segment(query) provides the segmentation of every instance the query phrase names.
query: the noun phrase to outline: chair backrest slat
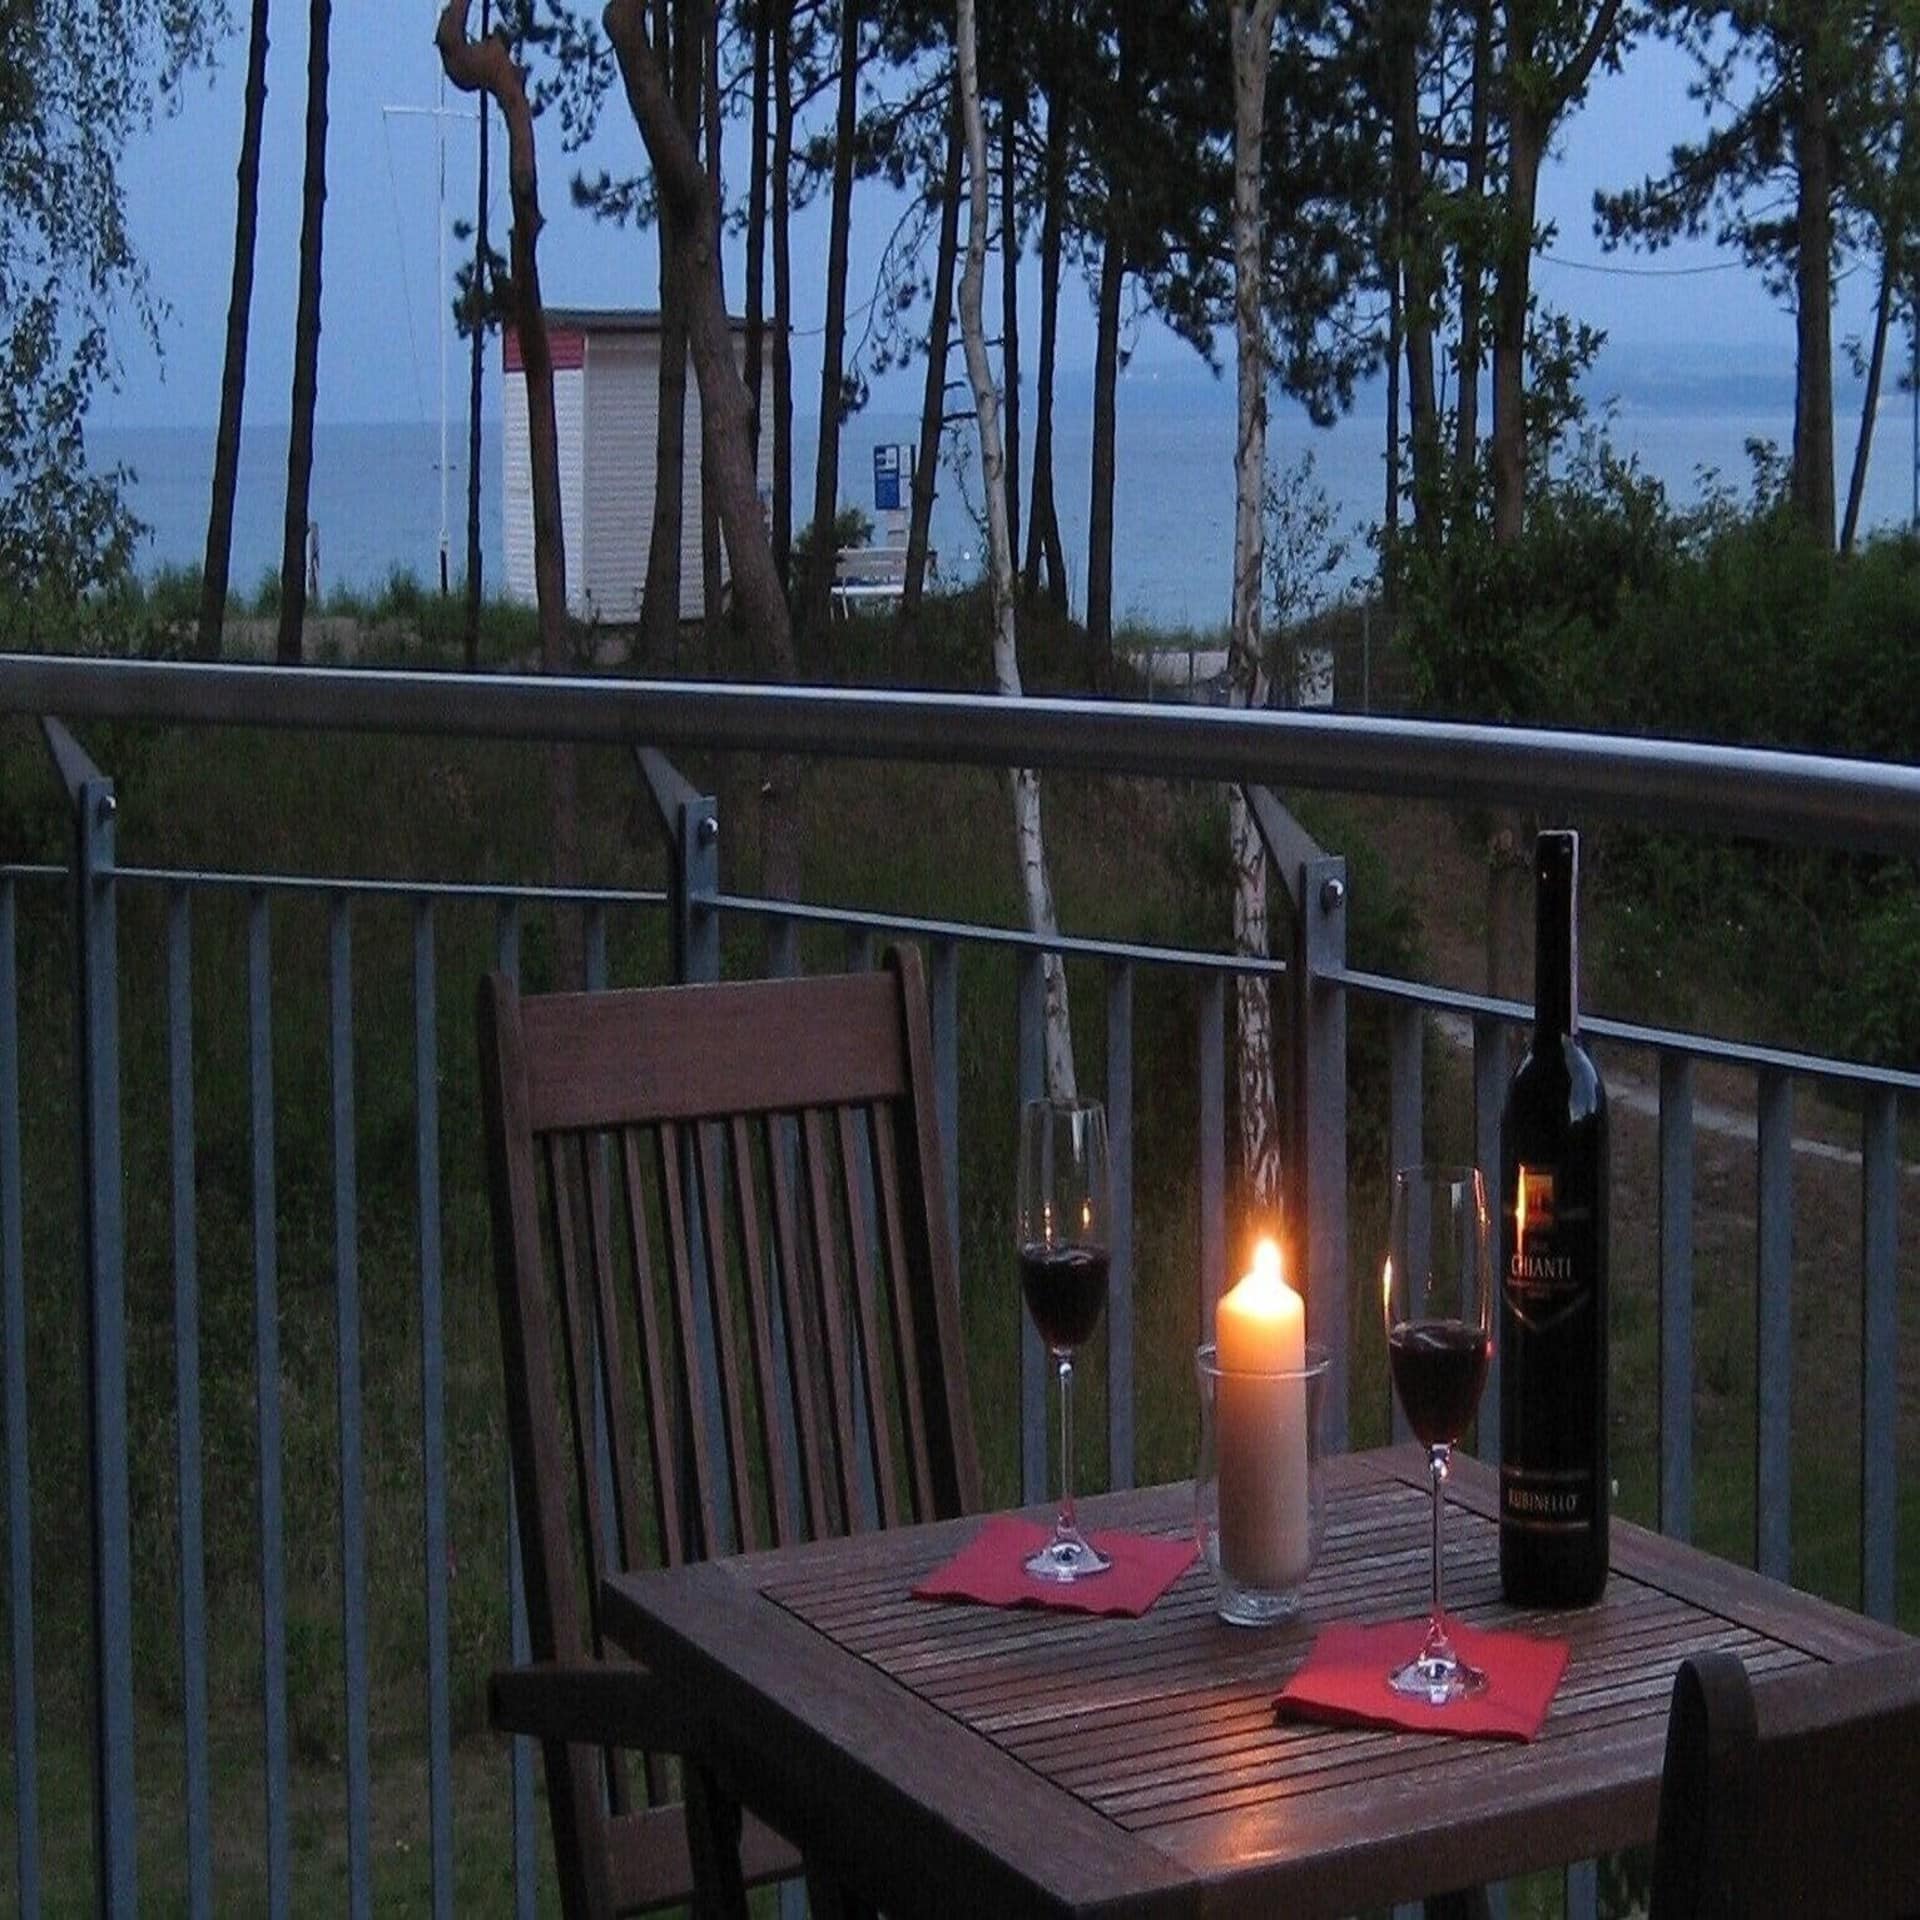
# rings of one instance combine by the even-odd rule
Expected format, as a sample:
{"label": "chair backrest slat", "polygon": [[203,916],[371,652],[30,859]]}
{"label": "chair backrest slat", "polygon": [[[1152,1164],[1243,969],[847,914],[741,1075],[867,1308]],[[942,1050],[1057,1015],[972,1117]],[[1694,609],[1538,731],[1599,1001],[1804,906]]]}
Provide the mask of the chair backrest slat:
{"label": "chair backrest slat", "polygon": [[752,1136],[746,1116],[735,1113],[728,1123],[734,1206],[738,1226],[755,1380],[755,1403],[761,1467],[766,1481],[775,1542],[787,1546],[800,1538],[793,1491],[794,1479],[778,1417],[782,1356],[777,1353],[763,1255],[759,1207],[753,1179]]}
{"label": "chair backrest slat", "polygon": [[919,1341],[899,1189],[899,1167],[890,1118],[878,1110],[869,1116],[869,1133],[874,1165],[874,1183],[881,1222],[885,1263],[890,1284],[890,1318],[893,1334],[892,1356],[904,1402],[907,1454],[915,1519],[931,1518],[936,1507],[919,1373]]}
{"label": "chair backrest slat", "polygon": [[656,1551],[667,1565],[680,1564],[687,1555],[672,1434],[673,1404],[660,1326],[650,1241],[644,1210],[645,1181],[640,1134],[636,1128],[624,1127],[620,1135],[625,1197],[624,1216],[642,1375],[641,1386],[648,1438],[648,1462],[656,1531]]}
{"label": "chair backrest slat", "polygon": [[[570,1147],[581,1145],[576,1136],[557,1135],[547,1138],[549,1224],[558,1270],[557,1304],[563,1348],[565,1389],[569,1400],[574,1494],[586,1531],[582,1561],[595,1575],[606,1563],[606,1520],[600,1500],[600,1463],[597,1452],[598,1427],[593,1412],[593,1336],[581,1287],[576,1247],[574,1209],[577,1186],[565,1169]],[[591,1624],[593,1652],[602,1652],[597,1576],[588,1580],[587,1616]]]}
{"label": "chair backrest slat", "polygon": [[866,1510],[854,1430],[853,1403],[856,1387],[842,1301],[843,1289],[831,1195],[828,1140],[824,1116],[812,1107],[801,1118],[802,1155],[813,1241],[815,1300],[826,1351],[825,1385],[833,1430],[843,1524],[847,1532],[864,1531]]}
{"label": "chair backrest slat", "polygon": [[710,1440],[706,1385],[700,1358],[699,1312],[683,1186],[689,1148],[678,1125],[662,1124],[657,1133],[659,1180],[664,1219],[664,1235],[670,1266],[683,1440],[691,1455],[699,1553],[712,1553],[722,1537],[715,1467]]}
{"label": "chair backrest slat", "polygon": [[[884,970],[832,978],[522,998],[503,975],[482,985],[480,1035],[497,1276],[532,1656],[538,1662],[609,1656],[597,1615],[605,1569],[961,1512],[978,1505],[978,1466],[960,1343],[957,1275],[948,1241],[924,981],[916,954],[902,947]],[[545,1747],[556,1862],[568,1919],[612,1912],[618,1887],[631,1888],[645,1810],[629,1815],[626,1761],[558,1741]],[[668,1769],[647,1755],[647,1793],[656,1803],[671,1783]]]}
{"label": "chair backrest slat", "polygon": [[854,1303],[860,1346],[861,1377],[867,1383],[868,1435],[882,1526],[898,1525],[903,1518],[896,1476],[891,1420],[881,1383],[886,1363],[878,1319],[873,1258],[874,1234],[861,1178],[862,1167],[870,1167],[863,1149],[864,1119],[852,1107],[842,1106],[836,1110],[842,1192],[848,1226],[848,1247],[854,1283]]}
{"label": "chair backrest slat", "polygon": [[732,1494],[733,1541],[738,1550],[749,1551],[761,1544],[752,1496],[753,1472],[746,1444],[743,1408],[745,1392],[731,1303],[733,1296],[723,1161],[727,1151],[721,1128],[712,1123],[695,1122],[692,1128],[698,1171],[708,1276],[707,1303],[713,1329],[725,1437],[729,1456],[727,1481]]}
{"label": "chair backrest slat", "polygon": [[615,1281],[609,1185],[609,1143],[603,1140],[581,1140],[580,1152],[587,1193],[586,1221],[595,1318],[599,1389],[605,1413],[609,1476],[616,1506],[611,1521],[617,1530],[607,1545],[607,1565],[633,1565],[644,1552],[638,1494],[632,1467],[637,1458],[633,1448],[634,1431],[629,1411],[628,1376],[619,1321],[619,1290]]}
{"label": "chair backrest slat", "polygon": [[796,1192],[799,1151],[796,1123],[789,1116],[770,1116],[765,1119],[768,1169],[782,1301],[790,1351],[788,1358],[801,1456],[802,1485],[808,1530],[816,1537],[843,1530],[844,1522],[835,1520],[826,1465],[828,1460],[827,1425],[822,1419],[820,1370],[800,1365],[800,1356],[820,1353],[825,1345],[820,1319],[805,1279],[808,1263],[799,1228]]}

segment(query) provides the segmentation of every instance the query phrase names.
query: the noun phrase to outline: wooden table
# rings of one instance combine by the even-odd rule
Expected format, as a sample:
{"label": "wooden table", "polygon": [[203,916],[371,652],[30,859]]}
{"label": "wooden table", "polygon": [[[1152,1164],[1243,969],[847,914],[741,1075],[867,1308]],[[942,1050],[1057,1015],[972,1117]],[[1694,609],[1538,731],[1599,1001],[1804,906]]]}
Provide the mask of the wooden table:
{"label": "wooden table", "polygon": [[[916,1603],[907,1587],[972,1536],[974,1519],[610,1580],[605,1595],[613,1637],[671,1685],[687,1716],[687,1752],[853,1891],[895,1913],[1348,1913],[1648,1842],[1654,1830],[1669,1691],[1680,1658],[1706,1648],[1733,1648],[1757,1675],[1815,1662],[1842,1663],[1907,1641],[1897,1632],[1635,1527],[1615,1523],[1610,1586],[1596,1607],[1553,1615],[1518,1614],[1499,1601],[1493,1476],[1471,1460],[1457,1463],[1447,1527],[1448,1603],[1464,1619],[1559,1633],[1573,1653],[1542,1738],[1531,1746],[1276,1722],[1271,1696],[1306,1654],[1318,1621],[1415,1615],[1425,1607],[1429,1521],[1423,1453],[1403,1447],[1332,1462],[1329,1537],[1297,1623],[1253,1632],[1216,1620],[1210,1576],[1197,1565],[1141,1620]],[[1178,1535],[1190,1526],[1190,1488],[1167,1487],[1084,1502],[1085,1521]]]}

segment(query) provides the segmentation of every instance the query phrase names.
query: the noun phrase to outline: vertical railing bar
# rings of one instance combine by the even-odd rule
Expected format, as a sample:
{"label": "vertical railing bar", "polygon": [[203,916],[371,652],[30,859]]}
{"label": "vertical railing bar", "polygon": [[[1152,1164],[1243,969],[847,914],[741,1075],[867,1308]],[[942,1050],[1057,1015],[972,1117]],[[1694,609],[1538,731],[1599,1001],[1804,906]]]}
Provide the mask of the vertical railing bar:
{"label": "vertical railing bar", "polygon": [[5,1425],[8,1478],[8,1519],[16,1885],[22,1920],[37,1920],[40,1902],[37,1732],[28,1421],[19,1070],[16,892],[13,880],[0,877],[0,1356],[4,1362]]}
{"label": "vertical railing bar", "polygon": [[1225,1202],[1225,984],[1223,976],[1215,972],[1202,980],[1197,1015],[1196,1052],[1196,1083],[1198,1107],[1197,1175],[1199,1212],[1197,1237],[1198,1281],[1197,1317],[1200,1339],[1212,1338],[1216,1306],[1227,1277]]}
{"label": "vertical railing bar", "polygon": [[1133,1009],[1135,972],[1131,962],[1112,963],[1107,970],[1107,1105],[1112,1178],[1109,1302],[1107,1312],[1107,1371],[1109,1486],[1116,1489],[1132,1487],[1135,1478],[1134,1293],[1134,1102]]}
{"label": "vertical railing bar", "polygon": [[[1424,1158],[1424,1015],[1417,1005],[1396,1003],[1389,1012],[1390,1106],[1389,1169],[1417,1166]],[[1389,1382],[1387,1388],[1390,1436],[1394,1442],[1407,1442],[1413,1437],[1403,1409]]]}
{"label": "vertical railing bar", "polygon": [[1563,1875],[1563,1904],[1565,1920],[1598,1920],[1598,1882],[1597,1863],[1590,1859],[1567,1865]]}
{"label": "vertical railing bar", "polygon": [[[1020,1473],[1022,1502],[1032,1504],[1046,1499],[1049,1490],[1046,1380],[1048,1360],[1039,1333],[1015,1296],[1010,1305],[1020,1322]],[[1044,1065],[1044,959],[1039,953],[1026,953],[1019,961],[1016,1026],[1018,1099],[1022,1103],[1043,1096],[1046,1088]]]}
{"label": "vertical railing bar", "polygon": [[167,973],[177,1435],[178,1516],[187,1906],[192,1920],[206,1920],[212,1911],[210,1802],[200,1352],[192,1007],[191,896],[184,885],[169,890]]}
{"label": "vertical railing bar", "polygon": [[1896,1616],[1898,1520],[1897,1450],[1898,1438],[1898,1096],[1892,1089],[1868,1093],[1862,1124],[1862,1184],[1861,1455],[1862,1611],[1891,1624]]}
{"label": "vertical railing bar", "polygon": [[368,1738],[368,1668],[362,1381],[359,1283],[350,897],[341,892],[332,899],[329,918],[329,1029],[334,1171],[342,1643],[347,1811],[347,1911],[357,1920],[371,1912],[370,1772]]}
{"label": "vertical railing bar", "polygon": [[1659,1526],[1664,1533],[1681,1540],[1690,1540],[1693,1469],[1693,1253],[1694,1063],[1690,1055],[1666,1052],[1659,1062]]}
{"label": "vertical railing bar", "polygon": [[1331,1452],[1345,1450],[1349,1428],[1350,1326],[1347,1215],[1347,1001],[1341,980],[1347,961],[1347,877],[1344,859],[1324,856],[1301,863],[1295,958],[1301,1044],[1299,1058],[1303,1218],[1294,1229],[1299,1269],[1304,1277],[1308,1333],[1326,1349],[1330,1364],[1323,1416],[1323,1442]]}
{"label": "vertical railing bar", "polygon": [[765,937],[767,977],[776,979],[797,977],[801,972],[797,925],[789,919],[775,918],[767,923]]}
{"label": "vertical railing bar", "polygon": [[73,758],[88,771],[74,790],[75,1048],[85,1313],[86,1445],[91,1562],[90,1601],[95,1864],[102,1911],[132,1911],[137,1899],[137,1869],[130,1489],[127,1408],[127,1338],[114,821],[116,806],[112,783],[97,775],[68,735]]}
{"label": "vertical railing bar", "polygon": [[416,1093],[416,1131],[421,1331],[422,1454],[424,1483],[423,1538],[427,1642],[428,1763],[431,1901],[436,1920],[449,1920],[453,1907],[453,1836],[452,1832],[443,1313],[435,932],[432,900],[417,899],[413,919]]}
{"label": "vertical railing bar", "polygon": [[[711,903],[719,888],[719,819],[717,802],[710,796],[690,796],[676,802],[671,829],[672,954],[675,979],[683,983],[716,982],[721,976],[719,918]],[[682,1129],[677,1171],[682,1194],[693,1283],[692,1365],[699,1370],[705,1407],[707,1449],[722,1479],[715,1491],[720,1524],[727,1528],[734,1506],[705,1243],[704,1214],[698,1189],[691,1131]],[[689,1476],[682,1488],[683,1511],[690,1515],[700,1512],[700,1500],[691,1479],[693,1456],[692,1436],[684,1431],[679,1436],[683,1474]],[[709,1554],[729,1551],[725,1538],[705,1543]],[[683,1404],[680,1417],[683,1428],[688,1414]]]}
{"label": "vertical railing bar", "polygon": [[931,1017],[936,1111],[945,1179],[948,1236],[955,1274],[965,1277],[960,1258],[958,984],[958,942],[948,937],[931,942]]}
{"label": "vertical railing bar", "polygon": [[588,991],[604,991],[609,984],[607,918],[604,903],[594,902],[587,906],[584,916],[584,944],[585,985]]}
{"label": "vertical railing bar", "polygon": [[[534,1920],[537,1896],[537,1870],[534,1829],[533,1740],[518,1734],[510,1740],[510,1790],[515,1920]],[[507,1463],[507,1539],[510,1654],[515,1665],[524,1665],[532,1658],[521,1551],[518,1500],[509,1452]],[[521,904],[509,899],[497,907],[495,929],[495,965],[518,986],[520,973]]]}
{"label": "vertical railing bar", "polygon": [[268,1910],[277,1917],[290,1911],[286,1645],[278,1290],[269,905],[264,890],[250,895],[248,925],[249,1025],[255,1285],[258,1463],[261,1570],[262,1683]]}
{"label": "vertical railing bar", "polygon": [[521,970],[521,939],[523,919],[523,910],[521,901],[511,899],[499,903],[495,918],[495,966],[518,986]]}
{"label": "vertical railing bar", "polygon": [[1771,1578],[1791,1578],[1792,1165],[1793,1087],[1787,1072],[1764,1068],[1759,1075],[1758,1120],[1755,1545],[1757,1570]]}
{"label": "vertical railing bar", "polygon": [[[1496,1015],[1479,1014],[1473,1020],[1474,1155],[1486,1183],[1491,1226],[1497,1242],[1503,1198],[1499,1190],[1501,1157],[1500,1122],[1508,1073],[1507,1027]],[[1497,1338],[1476,1420],[1475,1453],[1483,1461],[1497,1464],[1500,1455],[1502,1358]]]}

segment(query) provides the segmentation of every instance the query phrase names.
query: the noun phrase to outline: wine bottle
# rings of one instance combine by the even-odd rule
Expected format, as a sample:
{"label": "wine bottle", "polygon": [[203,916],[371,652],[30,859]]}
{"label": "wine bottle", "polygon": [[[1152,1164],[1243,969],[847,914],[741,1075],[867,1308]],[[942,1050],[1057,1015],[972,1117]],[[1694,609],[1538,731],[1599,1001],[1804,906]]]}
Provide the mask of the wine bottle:
{"label": "wine bottle", "polygon": [[1509,1082],[1502,1116],[1500,1202],[1500,1558],[1503,1593],[1517,1605],[1579,1605],[1596,1599],[1605,1586],[1609,1553],[1608,1402],[1608,1143],[1605,1087],[1577,1029],[1577,833],[1557,831],[1539,834],[1536,850],[1536,994],[1532,1042]]}

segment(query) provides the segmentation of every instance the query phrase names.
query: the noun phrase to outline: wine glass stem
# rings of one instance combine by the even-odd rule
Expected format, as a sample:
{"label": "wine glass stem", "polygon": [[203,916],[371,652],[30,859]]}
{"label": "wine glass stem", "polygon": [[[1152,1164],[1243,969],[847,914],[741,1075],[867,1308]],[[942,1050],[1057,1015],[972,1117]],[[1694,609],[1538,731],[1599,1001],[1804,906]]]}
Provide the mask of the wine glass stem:
{"label": "wine glass stem", "polygon": [[1430,1471],[1432,1498],[1430,1635],[1443,1638],[1446,1631],[1443,1597],[1442,1515],[1442,1489],[1449,1472],[1450,1448],[1444,1445],[1430,1446]]}
{"label": "wine glass stem", "polygon": [[1073,1366],[1070,1354],[1063,1353],[1056,1355],[1060,1388],[1061,1502],[1057,1531],[1064,1536],[1076,1533],[1074,1499],[1074,1463],[1072,1409]]}

